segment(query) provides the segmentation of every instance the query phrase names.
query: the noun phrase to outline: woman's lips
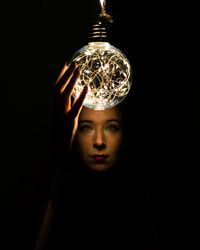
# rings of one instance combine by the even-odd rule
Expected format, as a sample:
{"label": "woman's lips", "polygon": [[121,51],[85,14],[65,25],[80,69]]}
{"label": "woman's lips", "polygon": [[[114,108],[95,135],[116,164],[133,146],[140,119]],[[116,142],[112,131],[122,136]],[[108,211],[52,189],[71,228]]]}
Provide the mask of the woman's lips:
{"label": "woman's lips", "polygon": [[108,155],[93,155],[91,156],[96,162],[100,163],[103,163],[108,157]]}

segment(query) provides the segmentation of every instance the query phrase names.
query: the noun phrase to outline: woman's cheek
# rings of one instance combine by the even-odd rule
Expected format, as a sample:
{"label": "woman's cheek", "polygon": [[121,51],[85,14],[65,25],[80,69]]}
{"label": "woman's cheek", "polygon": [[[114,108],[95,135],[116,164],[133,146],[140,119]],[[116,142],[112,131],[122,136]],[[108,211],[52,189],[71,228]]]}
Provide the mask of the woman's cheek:
{"label": "woman's cheek", "polygon": [[90,136],[79,136],[78,139],[79,148],[80,148],[82,152],[88,151],[88,147],[89,148],[91,143],[91,139]]}
{"label": "woman's cheek", "polygon": [[110,145],[113,149],[113,151],[118,151],[121,146],[122,142],[122,136],[123,135],[119,134],[115,136],[114,135],[111,139],[110,137]]}

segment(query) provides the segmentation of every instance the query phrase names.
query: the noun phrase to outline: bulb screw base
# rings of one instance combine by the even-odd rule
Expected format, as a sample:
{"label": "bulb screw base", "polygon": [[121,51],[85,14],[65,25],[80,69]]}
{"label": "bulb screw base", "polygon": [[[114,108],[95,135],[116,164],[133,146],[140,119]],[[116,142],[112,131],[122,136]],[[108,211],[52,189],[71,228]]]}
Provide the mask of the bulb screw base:
{"label": "bulb screw base", "polygon": [[89,34],[89,42],[107,42],[108,38],[107,36],[107,32],[104,24],[102,23],[104,22],[99,21],[93,25]]}

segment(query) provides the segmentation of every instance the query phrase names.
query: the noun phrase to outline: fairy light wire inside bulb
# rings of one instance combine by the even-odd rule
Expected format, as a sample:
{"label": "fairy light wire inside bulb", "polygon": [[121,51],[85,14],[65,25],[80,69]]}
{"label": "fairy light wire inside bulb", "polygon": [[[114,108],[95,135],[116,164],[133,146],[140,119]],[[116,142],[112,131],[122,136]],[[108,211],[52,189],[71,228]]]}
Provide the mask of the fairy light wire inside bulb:
{"label": "fairy light wire inside bulb", "polygon": [[88,107],[95,107],[95,109],[104,109],[109,106],[113,103],[119,102],[119,100],[126,96],[129,91],[130,87],[130,81],[131,69],[127,59],[121,52],[113,46],[106,42],[91,42],[86,46],[76,55],[74,60],[79,66],[81,74],[80,80],[78,82],[75,86],[74,91],[74,95],[75,97],[79,96],[84,86],[88,84],[88,93],[84,102],[87,103]]}

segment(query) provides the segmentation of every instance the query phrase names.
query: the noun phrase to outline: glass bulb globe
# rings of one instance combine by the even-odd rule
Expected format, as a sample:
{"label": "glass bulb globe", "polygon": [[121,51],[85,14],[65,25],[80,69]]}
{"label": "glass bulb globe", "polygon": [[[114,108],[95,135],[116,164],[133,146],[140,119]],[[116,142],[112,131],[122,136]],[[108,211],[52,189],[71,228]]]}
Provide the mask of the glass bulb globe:
{"label": "glass bulb globe", "polygon": [[113,107],[122,101],[127,95],[129,91],[132,84],[132,73],[130,64],[128,60],[122,52],[118,49],[107,42],[89,42],[87,46],[85,46],[76,52],[73,56],[71,60],[76,62],[79,67],[81,74],[80,78],[77,82],[74,88],[73,97],[75,98],[79,96],[82,91],[84,86],[88,84],[88,92],[84,101],[83,106],[96,110],[102,110]]}

